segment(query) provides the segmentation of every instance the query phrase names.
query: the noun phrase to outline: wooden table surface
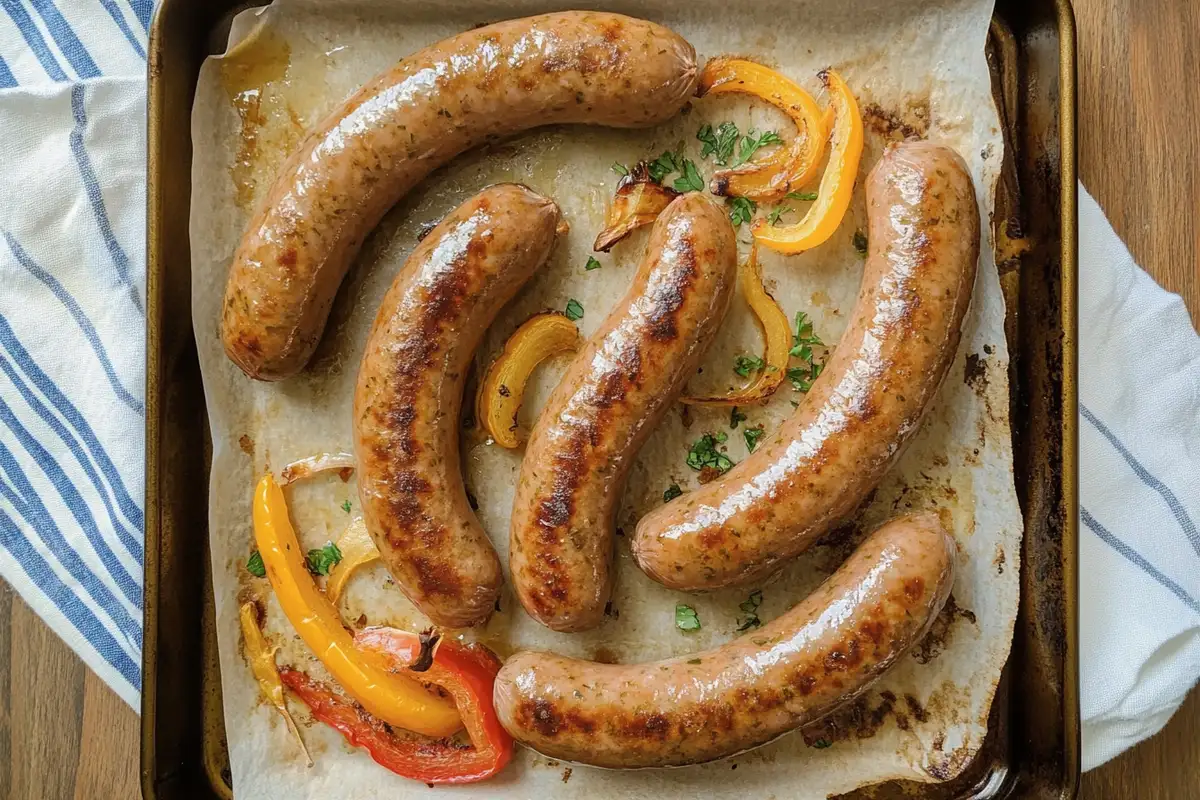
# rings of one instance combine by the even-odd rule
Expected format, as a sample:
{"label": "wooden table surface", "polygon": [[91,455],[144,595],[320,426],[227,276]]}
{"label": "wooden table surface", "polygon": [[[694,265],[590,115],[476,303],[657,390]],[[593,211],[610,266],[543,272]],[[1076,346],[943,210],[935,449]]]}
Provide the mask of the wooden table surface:
{"label": "wooden table surface", "polygon": [[[1200,318],[1200,120],[1200,4],[1190,0],[1075,0],[1079,31],[1080,175],[1136,258],[1163,286],[1184,296],[1195,320]],[[138,716],[92,674],[4,584],[0,582],[0,800],[132,800],[139,796]],[[1180,800],[1200,796],[1200,691],[1194,694],[1161,734],[1084,777],[1081,796],[1090,800]]]}

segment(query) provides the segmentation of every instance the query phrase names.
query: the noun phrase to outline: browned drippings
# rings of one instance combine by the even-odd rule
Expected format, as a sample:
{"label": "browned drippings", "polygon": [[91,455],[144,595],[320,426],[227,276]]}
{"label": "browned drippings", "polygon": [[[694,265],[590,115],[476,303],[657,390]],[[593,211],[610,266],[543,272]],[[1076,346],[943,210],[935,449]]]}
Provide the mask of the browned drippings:
{"label": "browned drippings", "polygon": [[952,593],[942,610],[936,618],[929,632],[912,650],[912,655],[920,664],[927,664],[941,654],[945,649],[960,618],[973,626],[977,624],[976,615],[968,609],[959,608]]}
{"label": "browned drippings", "polygon": [[275,166],[294,148],[300,137],[303,127],[295,112],[282,94],[282,87],[288,75],[291,59],[290,45],[267,27],[220,59],[220,74],[221,82],[239,116],[241,127],[237,153],[230,167],[230,175],[235,187],[236,201],[240,208],[247,208],[255,200],[259,179],[259,164],[266,166],[268,176],[274,172]]}

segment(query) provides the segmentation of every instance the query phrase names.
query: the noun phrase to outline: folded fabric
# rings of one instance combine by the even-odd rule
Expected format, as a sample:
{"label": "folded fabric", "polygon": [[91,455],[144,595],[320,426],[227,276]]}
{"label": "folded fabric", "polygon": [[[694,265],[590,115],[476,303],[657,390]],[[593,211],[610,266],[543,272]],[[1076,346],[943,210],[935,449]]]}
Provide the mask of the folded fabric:
{"label": "folded fabric", "polygon": [[141,678],[143,570],[145,123],[145,46],[152,4],[146,0],[54,4],[48,0],[0,0],[0,309],[0,575],[130,706],[138,707]]}
{"label": "folded fabric", "polygon": [[1163,290],[1135,264],[1094,200],[1081,188],[1079,195],[1080,535],[1080,659],[1084,769],[1091,769],[1163,728],[1200,675],[1200,455],[1200,340],[1180,297]]}

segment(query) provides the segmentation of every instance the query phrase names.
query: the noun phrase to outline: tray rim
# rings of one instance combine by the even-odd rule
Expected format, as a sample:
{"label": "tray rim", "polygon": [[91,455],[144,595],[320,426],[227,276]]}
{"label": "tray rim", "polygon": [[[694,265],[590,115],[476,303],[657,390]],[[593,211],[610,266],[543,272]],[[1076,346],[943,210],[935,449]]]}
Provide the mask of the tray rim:
{"label": "tray rim", "polygon": [[[1077,215],[1077,78],[1076,25],[1072,0],[1048,0],[1054,9],[1058,40],[1059,127],[1059,322],[1061,333],[1061,417],[1057,425],[1062,437],[1061,507],[1064,650],[1062,668],[1063,771],[1060,797],[1069,800],[1078,794],[1081,758],[1078,676],[1078,502]],[[146,800],[158,799],[155,727],[157,717],[160,544],[163,506],[159,489],[164,470],[162,440],[164,369],[161,331],[163,276],[167,264],[162,248],[165,207],[161,170],[166,151],[162,134],[166,117],[166,88],[162,58],[165,34],[161,19],[195,0],[162,0],[152,22],[147,49],[147,130],[146,313],[145,534],[146,541],[141,726],[141,791]],[[197,74],[188,75],[189,91],[194,91]],[[255,5],[234,1],[233,7]]]}

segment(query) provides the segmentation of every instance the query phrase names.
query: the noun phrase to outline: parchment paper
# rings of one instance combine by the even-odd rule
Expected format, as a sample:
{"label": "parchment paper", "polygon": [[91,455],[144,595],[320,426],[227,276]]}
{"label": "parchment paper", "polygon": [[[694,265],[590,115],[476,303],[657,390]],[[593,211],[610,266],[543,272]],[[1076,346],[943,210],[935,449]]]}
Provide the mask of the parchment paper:
{"label": "parchment paper", "polygon": [[[253,547],[249,498],[257,475],[314,452],[352,451],[350,403],[360,353],[379,300],[414,245],[419,230],[483,187],[501,180],[520,181],[558,201],[572,229],[551,260],[492,325],[475,363],[477,372],[489,363],[510,333],[532,313],[577,299],[586,310],[578,325],[586,336],[597,328],[630,279],[645,245],[644,229],[599,258],[601,270],[583,270],[618,178],[609,165],[651,158],[681,143],[707,180],[714,168],[694,137],[704,122],[794,132],[781,115],[760,103],[733,96],[696,101],[688,113],[657,129],[630,132],[571,126],[544,130],[454,160],[399,204],[369,240],[340,294],[318,355],[302,375],[280,384],[253,383],[225,359],[218,335],[225,272],[253,205],[302,133],[373,75],[420,47],[473,25],[560,8],[542,1],[441,3],[278,0],[268,10],[244,12],[234,22],[227,56],[210,58],[201,71],[193,113],[194,154],[191,229],[194,322],[213,436],[210,529],[226,722],[236,795],[240,798],[491,797],[821,797],[885,779],[944,780],[958,775],[981,745],[996,683],[1008,654],[1017,604],[1020,519],[1012,478],[1003,304],[986,224],[979,275],[958,358],[920,434],[859,515],[763,587],[762,620],[779,615],[834,570],[861,536],[892,516],[914,509],[943,508],[953,520],[961,554],[952,603],[928,639],[855,706],[759,750],[715,764],[668,771],[612,772],[556,763],[524,749],[499,779],[473,787],[434,790],[391,774],[324,725],[311,722],[301,702],[291,701],[316,764],[308,769],[276,712],[263,703],[241,651],[237,601],[257,596],[266,606],[265,633],[280,646],[279,661],[328,677],[290,628],[264,581],[251,578],[243,566]],[[862,175],[874,165],[886,139],[920,135],[956,146],[973,170],[982,218],[988,222],[1003,148],[984,55],[991,0],[801,0],[731,4],[707,0],[666,0],[648,5],[619,0],[604,8],[662,21],[692,41],[702,58],[734,52],[774,65],[826,102],[815,73],[830,64],[844,76],[860,101],[868,128]],[[478,636],[503,655],[523,646],[606,660],[639,661],[699,650],[734,637],[746,590],[687,598],[650,582],[631,561],[627,541],[618,539],[616,588],[611,616],[594,632],[552,634],[527,617],[506,589],[499,612]],[[833,240],[798,257],[761,253],[765,279],[789,316],[806,310],[825,343],[836,343],[847,323],[863,270],[852,236],[866,225],[862,192]],[[618,522],[627,532],[675,481],[687,491],[698,483],[684,461],[689,445],[706,432],[727,431],[730,458],[744,458],[743,426],[764,424],[769,431],[804,398],[785,385],[768,406],[744,409],[750,419],[731,431],[728,410],[693,410],[690,424],[674,409],[650,439],[632,473]],[[507,527],[521,451],[504,451],[467,429],[463,441],[465,478],[502,559],[507,558]],[[359,508],[354,482],[328,475],[289,488],[293,519],[306,549],[336,538]],[[353,577],[340,603],[347,625],[388,624],[416,631],[426,624],[378,564]],[[752,313],[739,297],[691,389],[700,393],[740,384],[731,368],[736,355],[762,351]],[[562,358],[538,371],[527,395],[521,421],[527,430],[568,362]],[[674,607],[681,599],[696,608],[703,628],[687,634],[674,627]],[[744,256],[750,233],[740,228]]]}

